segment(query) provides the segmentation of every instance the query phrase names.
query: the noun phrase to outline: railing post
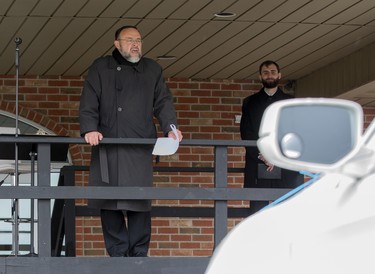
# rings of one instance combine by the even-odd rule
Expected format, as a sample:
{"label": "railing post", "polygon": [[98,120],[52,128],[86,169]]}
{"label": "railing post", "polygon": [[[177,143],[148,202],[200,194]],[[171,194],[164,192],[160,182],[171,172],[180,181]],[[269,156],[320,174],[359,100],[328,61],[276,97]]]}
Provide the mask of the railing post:
{"label": "railing post", "polygon": [[[215,201],[215,206],[214,229],[214,243],[215,249],[221,241],[227,234],[227,228],[228,212],[227,201]],[[227,188],[227,146],[215,146],[215,188]]]}
{"label": "railing post", "polygon": [[[76,217],[75,208],[75,199],[64,199],[64,205],[65,205],[63,210],[64,218],[65,242],[65,255],[68,257],[76,257],[76,236],[75,221]],[[75,172],[73,168],[66,168],[64,175],[64,186],[75,186]]]}
{"label": "railing post", "polygon": [[[51,199],[39,199],[38,202],[38,251],[39,257],[50,257],[51,255]],[[37,178],[38,186],[50,186],[51,160],[51,144],[38,144],[38,150],[37,154],[38,159]]]}

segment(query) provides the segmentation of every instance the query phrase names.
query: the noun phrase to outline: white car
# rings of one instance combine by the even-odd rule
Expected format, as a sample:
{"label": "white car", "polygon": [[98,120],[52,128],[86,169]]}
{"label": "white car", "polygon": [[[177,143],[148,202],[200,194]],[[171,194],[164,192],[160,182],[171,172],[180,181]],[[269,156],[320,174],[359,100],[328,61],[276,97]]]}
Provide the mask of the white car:
{"label": "white car", "polygon": [[278,166],[294,170],[311,172],[316,176],[294,195],[245,219],[230,231],[215,251],[206,270],[205,274],[261,274],[265,273],[300,274],[371,274],[375,273],[375,138],[375,121],[371,124],[362,136],[363,115],[361,107],[354,102],[336,99],[308,99],[293,99],[276,102],[267,109],[263,117],[258,143],[258,147],[267,160]]}

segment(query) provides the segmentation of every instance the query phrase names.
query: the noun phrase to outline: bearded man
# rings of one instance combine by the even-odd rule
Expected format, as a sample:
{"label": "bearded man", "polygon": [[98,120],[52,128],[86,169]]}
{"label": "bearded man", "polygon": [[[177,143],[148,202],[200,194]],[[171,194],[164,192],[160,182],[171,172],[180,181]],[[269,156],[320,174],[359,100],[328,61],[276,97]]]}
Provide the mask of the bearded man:
{"label": "bearded man", "polygon": [[[241,138],[244,140],[258,140],[258,136],[260,125],[264,111],[270,105],[276,101],[293,98],[293,96],[285,93],[278,86],[281,76],[280,67],[275,61],[267,60],[262,63],[259,68],[259,78],[264,87],[258,92],[245,98],[242,107],[242,113],[240,127]],[[246,147],[245,169],[244,176],[244,188],[294,188],[303,183],[303,176],[297,172],[274,167],[272,163],[272,159],[265,159],[260,153],[257,147]],[[269,203],[269,201],[250,201],[250,215],[258,211]]]}
{"label": "bearded man", "polygon": [[[80,132],[85,141],[92,146],[89,182],[89,186],[149,187],[153,186],[153,166],[152,145],[103,145],[99,142],[104,138],[157,138],[157,133],[153,118],[157,118],[164,135],[182,141],[182,133],[178,129],[176,137],[171,129],[171,125],[177,126],[177,119],[171,93],[164,80],[161,66],[153,60],[142,56],[142,37],[136,26],[124,26],[115,31],[114,49],[112,54],[96,59],[90,67],[84,85],[80,102]],[[100,209],[100,214],[105,245],[108,253],[111,257],[145,257],[148,253],[151,234],[151,200],[143,200],[123,199],[117,200],[92,199],[87,202],[89,207]]]}

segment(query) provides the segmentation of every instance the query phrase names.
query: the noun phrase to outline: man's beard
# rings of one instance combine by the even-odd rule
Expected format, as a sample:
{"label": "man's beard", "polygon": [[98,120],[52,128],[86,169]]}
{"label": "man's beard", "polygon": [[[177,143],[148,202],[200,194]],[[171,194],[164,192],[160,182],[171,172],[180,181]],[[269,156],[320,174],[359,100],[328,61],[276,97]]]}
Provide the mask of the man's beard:
{"label": "man's beard", "polygon": [[265,88],[269,88],[268,89],[277,87],[279,82],[280,78],[276,78],[278,79],[272,79],[272,81],[268,80],[269,81],[262,79],[262,83]]}
{"label": "man's beard", "polygon": [[128,61],[132,63],[136,63],[140,61],[138,60],[140,60],[142,55],[141,54],[140,52],[138,55],[139,56],[133,57],[129,54],[125,53],[123,53],[122,56]]}

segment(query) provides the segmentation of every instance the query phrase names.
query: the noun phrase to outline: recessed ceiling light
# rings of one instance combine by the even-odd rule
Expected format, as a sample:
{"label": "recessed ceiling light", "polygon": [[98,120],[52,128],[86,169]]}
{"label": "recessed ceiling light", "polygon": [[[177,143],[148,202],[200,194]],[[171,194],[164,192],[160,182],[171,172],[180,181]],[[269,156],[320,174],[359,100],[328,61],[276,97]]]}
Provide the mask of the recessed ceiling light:
{"label": "recessed ceiling light", "polygon": [[175,60],[176,58],[176,56],[166,55],[160,55],[162,56],[157,56],[157,59],[160,60]]}
{"label": "recessed ceiling light", "polygon": [[219,12],[214,14],[215,17],[224,18],[230,18],[236,16],[236,14],[232,12]]}

